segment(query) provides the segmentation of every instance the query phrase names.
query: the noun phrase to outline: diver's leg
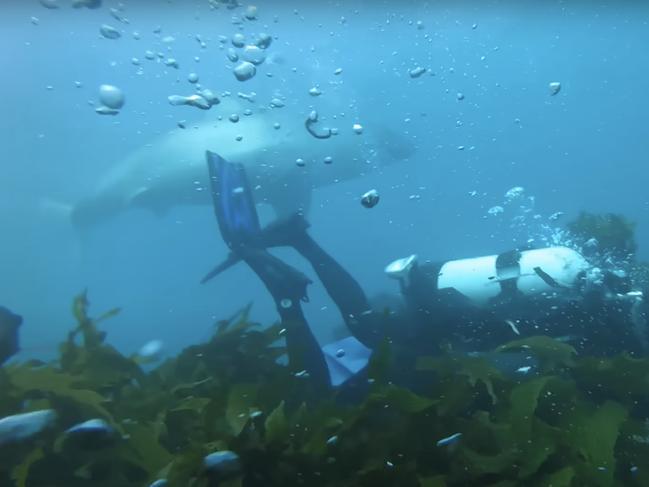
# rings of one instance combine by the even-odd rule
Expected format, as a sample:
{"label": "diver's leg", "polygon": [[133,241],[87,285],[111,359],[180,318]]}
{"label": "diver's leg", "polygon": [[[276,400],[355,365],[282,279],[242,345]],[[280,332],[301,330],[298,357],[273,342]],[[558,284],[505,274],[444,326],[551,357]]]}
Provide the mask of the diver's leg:
{"label": "diver's leg", "polygon": [[308,260],[330,296],[339,309],[344,321],[354,336],[367,347],[373,348],[381,338],[381,332],[377,328],[377,324],[366,296],[362,288],[349,272],[345,269],[330,255],[305,231],[291,243],[302,256]]}
{"label": "diver's leg", "polygon": [[306,371],[309,375],[313,384],[319,387],[329,387],[329,373],[323,353],[303,314],[300,303],[306,299],[306,288],[310,281],[301,273],[263,249],[242,248],[240,252],[241,257],[260,278],[273,297],[283,325],[286,329],[286,342],[290,368],[294,373]]}

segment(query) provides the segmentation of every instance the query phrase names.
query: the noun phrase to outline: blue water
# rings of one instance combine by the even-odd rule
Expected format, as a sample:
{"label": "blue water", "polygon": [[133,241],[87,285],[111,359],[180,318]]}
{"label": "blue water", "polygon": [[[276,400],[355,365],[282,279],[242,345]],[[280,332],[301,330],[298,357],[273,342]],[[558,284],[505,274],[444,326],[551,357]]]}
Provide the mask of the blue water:
{"label": "blue water", "polygon": [[[204,287],[197,281],[227,253],[209,206],[176,208],[162,218],[133,210],[81,237],[70,224],[65,208],[91,193],[103,174],[129,153],[186,120],[189,125],[205,116],[200,110],[168,105],[167,95],[192,92],[186,76],[195,71],[213,91],[256,91],[261,104],[276,89],[305,94],[316,83],[324,84],[336,67],[343,68],[344,93],[362,114],[380,116],[396,130],[406,134],[417,152],[408,162],[395,163],[372,174],[315,191],[310,219],[314,237],[352,272],[369,295],[398,292],[397,286],[382,274],[386,263],[411,253],[437,260],[498,253],[520,244],[525,237],[510,228],[513,207],[496,217],[486,211],[503,203],[506,190],[521,185],[537,202],[533,213],[546,217],[560,210],[567,221],[580,211],[619,212],[636,222],[640,259],[649,257],[647,134],[649,93],[646,89],[649,9],[638,2],[308,2],[260,2],[258,20],[234,26],[231,15],[242,16],[244,10],[210,9],[208,1],[123,1],[130,24],[120,24],[107,13],[118,2],[106,2],[99,10],[73,9],[61,0],[61,9],[47,10],[37,1],[5,2],[1,6],[0,27],[2,170],[0,180],[0,302],[23,315],[22,342],[25,356],[51,357],[72,323],[70,303],[73,296],[87,287],[94,313],[119,305],[123,313],[104,324],[111,343],[130,353],[151,339],[163,340],[169,353],[210,336],[213,322],[254,300],[253,317],[266,325],[277,319],[272,302],[257,278],[242,264]],[[269,51],[282,55],[285,64],[274,66],[275,77],[265,77],[263,65],[254,79],[241,83],[233,77],[217,36],[230,37],[241,29],[243,33],[265,31],[276,37]],[[340,317],[318,283],[311,286],[307,316],[324,342],[340,333]],[[118,85],[126,94],[126,106],[114,117],[95,114],[99,84]],[[179,70],[143,58],[146,50],[165,52],[179,61]],[[358,196],[373,187],[381,193],[381,203],[371,210],[361,207]],[[124,34],[117,41],[100,37],[98,28],[106,22]],[[289,250],[277,252],[315,278],[304,262]],[[407,72],[418,65],[430,71],[414,80]],[[561,92],[551,97],[547,84],[560,81]],[[202,49],[195,35],[207,44]],[[176,39],[165,45],[164,36]]]}

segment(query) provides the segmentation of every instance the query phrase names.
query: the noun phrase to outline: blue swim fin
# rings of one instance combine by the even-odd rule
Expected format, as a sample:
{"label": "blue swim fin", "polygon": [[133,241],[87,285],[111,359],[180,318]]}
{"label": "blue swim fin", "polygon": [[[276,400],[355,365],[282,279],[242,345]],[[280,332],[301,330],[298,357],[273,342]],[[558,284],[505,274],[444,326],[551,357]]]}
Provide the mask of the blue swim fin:
{"label": "blue swim fin", "polygon": [[214,209],[222,236],[229,248],[233,250],[242,245],[258,239],[261,231],[258,217],[250,186],[246,176],[245,169],[242,164],[230,163],[217,154],[208,151],[206,153],[209,172],[211,194],[213,199]]}

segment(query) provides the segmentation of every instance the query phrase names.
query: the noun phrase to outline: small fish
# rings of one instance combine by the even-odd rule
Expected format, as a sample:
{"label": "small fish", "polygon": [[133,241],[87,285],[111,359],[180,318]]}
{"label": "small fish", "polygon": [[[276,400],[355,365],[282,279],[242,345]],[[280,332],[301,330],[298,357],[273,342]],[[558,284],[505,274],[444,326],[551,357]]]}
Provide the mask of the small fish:
{"label": "small fish", "polygon": [[532,367],[530,366],[522,366],[524,367],[520,367],[515,371],[518,373],[522,374],[526,374],[530,371]]}
{"label": "small fish", "polygon": [[462,433],[456,433],[454,434],[449,436],[441,439],[436,442],[436,445],[439,447],[449,446],[454,444],[457,443],[462,436]]}
{"label": "small fish", "polygon": [[56,421],[56,412],[50,409],[46,410],[41,410],[28,413],[17,414],[0,419],[0,446],[6,444],[28,439],[38,434]]}

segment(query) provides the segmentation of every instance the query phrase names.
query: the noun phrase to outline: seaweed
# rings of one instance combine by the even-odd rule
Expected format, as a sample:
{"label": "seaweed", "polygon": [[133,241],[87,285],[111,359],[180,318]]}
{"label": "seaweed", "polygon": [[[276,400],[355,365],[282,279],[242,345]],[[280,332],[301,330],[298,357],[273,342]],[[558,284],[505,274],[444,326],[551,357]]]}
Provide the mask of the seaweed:
{"label": "seaweed", "polygon": [[[213,479],[204,472],[203,457],[217,450],[231,450],[241,458],[241,474],[219,482],[219,487],[283,486],[287,485],[452,487],[468,485],[505,486],[580,486],[645,485],[649,478],[642,465],[649,452],[649,426],[646,413],[649,402],[649,360],[622,355],[611,357],[578,356],[571,346],[541,335],[500,345],[495,352],[522,350],[538,359],[539,371],[526,375],[510,374],[498,369],[488,358],[450,354],[419,358],[401,372],[421,378],[415,390],[390,382],[390,369],[396,366],[387,340],[375,353],[369,370],[367,392],[356,402],[346,401],[339,391],[321,391],[315,402],[308,382],[276,360],[285,350],[277,343],[281,328],[278,324],[265,328],[249,320],[249,307],[216,325],[214,335],[205,343],[193,345],[153,369],[142,371],[136,357],[125,357],[106,342],[106,333],[98,327],[116,311],[91,319],[86,293],[76,297],[72,311],[77,323],[61,346],[59,359],[48,363],[22,363],[0,369],[0,415],[6,415],[43,408],[55,408],[60,419],[53,431],[9,447],[0,447],[0,484],[19,487],[72,486],[143,486],[164,477],[172,487],[212,487]],[[103,418],[117,429],[119,440],[113,445],[97,452],[67,451],[62,440],[68,427],[94,417]],[[438,441],[460,432],[457,442],[439,447]]]}
{"label": "seaweed", "polygon": [[622,215],[612,213],[600,214],[594,214],[586,212],[581,212],[577,218],[567,224],[568,230],[576,237],[581,240],[583,244],[593,237],[597,242],[599,250],[603,252],[610,253],[625,257],[636,252],[637,246],[635,239],[635,224]]}

